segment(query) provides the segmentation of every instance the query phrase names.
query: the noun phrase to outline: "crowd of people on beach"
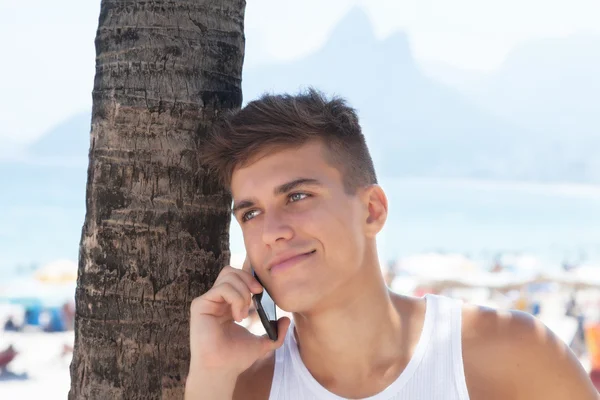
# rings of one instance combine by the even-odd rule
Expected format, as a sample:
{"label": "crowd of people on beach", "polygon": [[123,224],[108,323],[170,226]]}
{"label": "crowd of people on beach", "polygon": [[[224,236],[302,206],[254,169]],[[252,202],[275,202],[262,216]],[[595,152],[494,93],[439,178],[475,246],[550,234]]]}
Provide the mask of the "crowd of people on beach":
{"label": "crowd of people on beach", "polygon": [[[66,302],[57,310],[42,310],[32,309],[25,306],[21,307],[19,312],[13,311],[6,316],[4,321],[0,321],[2,327],[4,332],[20,333],[24,335],[31,333],[36,333],[43,332],[47,333],[71,331],[74,329],[75,310],[74,306],[74,302]],[[21,376],[12,372],[9,367],[12,362],[21,354],[19,353],[27,349],[20,349],[10,342],[5,348],[0,348],[0,377]],[[73,343],[64,343],[59,350],[60,358],[68,357],[73,351]]]}

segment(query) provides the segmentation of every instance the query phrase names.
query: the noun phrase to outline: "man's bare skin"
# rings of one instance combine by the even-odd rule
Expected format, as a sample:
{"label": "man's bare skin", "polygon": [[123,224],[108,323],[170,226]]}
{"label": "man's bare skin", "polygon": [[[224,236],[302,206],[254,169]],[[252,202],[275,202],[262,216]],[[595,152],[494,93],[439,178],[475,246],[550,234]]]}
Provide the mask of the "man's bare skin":
{"label": "man's bare skin", "polygon": [[[463,355],[468,392],[471,400],[541,399],[547,400],[560,399],[595,399],[600,398],[594,388],[589,384],[585,372],[568,347],[532,316],[518,311],[505,312],[466,304],[463,308]],[[267,399],[270,391],[275,361],[274,352],[270,352],[239,377],[234,395],[235,400],[247,399],[252,400]],[[425,306],[424,299],[391,294],[397,307],[406,311],[406,318],[413,319],[412,329],[408,332],[410,356],[419,339],[424,320]],[[403,359],[404,367],[408,363],[408,359]],[[321,382],[324,387],[329,388]]]}
{"label": "man's bare skin", "polygon": [[[244,318],[251,303],[251,294],[262,290],[250,273],[250,263],[280,308],[292,311],[301,358],[313,377],[329,391],[346,398],[364,398],[381,392],[401,374],[410,360],[421,333],[426,308],[424,300],[391,293],[385,285],[377,255],[375,237],[386,221],[389,206],[382,188],[373,184],[352,195],[345,191],[340,170],[330,164],[323,142],[314,141],[297,148],[265,153],[234,171],[231,184],[236,219],[241,222],[248,259],[241,272],[229,267],[222,271],[212,289],[192,303],[191,332],[191,365],[187,383],[186,397],[192,399],[268,399],[274,367],[274,350],[282,345],[290,321],[284,318],[279,321],[280,339],[276,342],[254,336],[233,322]],[[472,400],[491,400],[500,399],[591,400],[599,398],[583,369],[569,349],[538,321],[526,314],[502,312],[465,305],[463,312],[462,339],[466,384]],[[274,266],[282,254],[297,254],[300,260],[290,268],[277,270]]]}

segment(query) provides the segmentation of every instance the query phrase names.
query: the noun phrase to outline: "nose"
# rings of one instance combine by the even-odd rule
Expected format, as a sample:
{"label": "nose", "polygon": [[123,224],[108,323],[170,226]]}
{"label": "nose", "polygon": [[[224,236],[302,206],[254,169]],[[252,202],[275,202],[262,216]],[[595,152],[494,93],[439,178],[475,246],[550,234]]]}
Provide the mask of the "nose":
{"label": "nose", "polygon": [[268,245],[272,245],[278,242],[284,241],[292,239],[293,235],[294,235],[293,230],[289,224],[285,220],[281,214],[271,211],[263,215],[263,227],[262,238],[264,243]]}

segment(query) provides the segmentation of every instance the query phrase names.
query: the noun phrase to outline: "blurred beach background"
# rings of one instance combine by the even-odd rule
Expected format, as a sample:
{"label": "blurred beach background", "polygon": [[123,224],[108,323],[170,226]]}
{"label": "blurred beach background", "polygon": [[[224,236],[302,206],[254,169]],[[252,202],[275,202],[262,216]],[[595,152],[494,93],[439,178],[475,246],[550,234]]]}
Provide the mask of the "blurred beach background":
{"label": "blurred beach background", "polygon": [[[243,82],[245,103],[267,91],[296,91],[310,85],[347,98],[357,110],[383,187],[390,200],[389,220],[378,241],[383,271],[392,290],[408,294],[440,293],[495,307],[519,309],[535,314],[573,348],[587,370],[600,369],[600,102],[600,3],[588,0],[566,2],[529,0],[500,2],[384,0],[285,1],[255,0],[246,5],[246,52]],[[71,0],[16,2],[0,0],[0,39],[4,62],[0,64],[0,369],[0,399],[39,397],[64,400],[68,392],[78,248],[84,216],[94,62],[94,39],[101,2]],[[231,234],[232,265],[240,265],[245,255],[239,227],[232,221]]]}

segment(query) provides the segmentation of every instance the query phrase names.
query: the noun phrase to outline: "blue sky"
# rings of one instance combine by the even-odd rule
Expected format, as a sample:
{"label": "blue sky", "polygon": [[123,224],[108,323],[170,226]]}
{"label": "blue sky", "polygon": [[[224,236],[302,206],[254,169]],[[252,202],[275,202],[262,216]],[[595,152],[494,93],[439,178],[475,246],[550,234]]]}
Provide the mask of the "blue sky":
{"label": "blue sky", "polygon": [[[333,27],[351,8],[358,5],[366,10],[374,24],[377,36],[384,37],[400,29],[408,33],[413,52],[418,62],[423,64],[440,63],[465,69],[489,71],[498,67],[511,49],[523,42],[537,38],[564,36],[579,33],[600,34],[600,0],[507,0],[497,1],[463,0],[319,0],[248,0],[246,10],[247,66],[302,57],[322,45]],[[90,108],[94,68],[94,40],[100,1],[80,0],[30,0],[26,1],[0,0],[0,47],[3,53],[0,65],[0,157],[35,139],[56,124],[76,113]]]}

